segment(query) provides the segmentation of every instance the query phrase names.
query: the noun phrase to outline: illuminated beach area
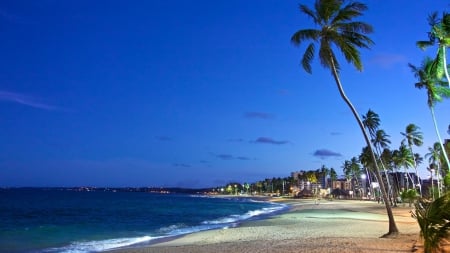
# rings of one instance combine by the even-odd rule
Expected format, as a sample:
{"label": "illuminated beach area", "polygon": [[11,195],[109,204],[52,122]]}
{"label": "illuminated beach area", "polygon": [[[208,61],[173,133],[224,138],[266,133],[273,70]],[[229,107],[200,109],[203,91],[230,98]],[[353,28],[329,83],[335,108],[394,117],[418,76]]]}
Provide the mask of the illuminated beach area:
{"label": "illuminated beach area", "polygon": [[288,200],[274,199],[278,202],[281,201],[291,206],[290,211],[282,214],[273,216],[266,219],[246,222],[239,227],[226,229],[204,231],[183,236],[174,240],[164,242],[141,248],[125,249],[113,252],[119,253],[170,252],[286,252],[411,252],[416,248],[421,249],[421,243],[419,236],[419,225],[410,215],[411,208],[407,206],[400,206],[393,209],[397,225],[401,233],[396,238],[379,238],[388,231],[388,222],[384,205],[375,202],[352,200],[321,200],[318,205],[315,200]]}

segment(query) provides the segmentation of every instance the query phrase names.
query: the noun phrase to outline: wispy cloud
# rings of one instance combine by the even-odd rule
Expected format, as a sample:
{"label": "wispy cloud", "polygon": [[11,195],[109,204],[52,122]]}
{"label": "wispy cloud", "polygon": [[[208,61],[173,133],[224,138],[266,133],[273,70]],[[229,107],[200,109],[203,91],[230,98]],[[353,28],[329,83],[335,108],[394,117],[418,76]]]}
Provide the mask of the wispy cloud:
{"label": "wispy cloud", "polygon": [[251,142],[255,143],[266,144],[281,145],[290,143],[291,142],[285,140],[279,141],[281,140],[275,140],[271,138],[267,137],[260,137],[253,141]]}
{"label": "wispy cloud", "polygon": [[217,158],[223,160],[241,160],[245,161],[248,160],[252,160],[251,158],[244,156],[236,156],[229,154],[214,154],[212,153],[210,154]]}
{"label": "wispy cloud", "polygon": [[370,62],[376,65],[380,66],[385,69],[387,69],[391,68],[395,65],[399,64],[404,66],[407,62],[407,58],[403,55],[395,54],[380,54],[372,58]]}
{"label": "wispy cloud", "polygon": [[0,100],[3,101],[11,102],[20,104],[40,109],[47,110],[63,110],[65,109],[55,106],[46,103],[40,102],[38,98],[31,96],[19,93],[4,91],[0,91]]}
{"label": "wispy cloud", "polygon": [[313,154],[313,156],[320,157],[318,158],[324,159],[330,157],[341,157],[342,155],[342,154],[332,151],[325,149],[317,149]]}
{"label": "wispy cloud", "polygon": [[215,156],[218,158],[224,160],[232,160],[233,158],[233,156],[229,154],[219,154]]}
{"label": "wispy cloud", "polygon": [[246,112],[244,115],[245,118],[251,118],[268,119],[273,119],[274,117],[274,115],[269,113],[263,112]]}

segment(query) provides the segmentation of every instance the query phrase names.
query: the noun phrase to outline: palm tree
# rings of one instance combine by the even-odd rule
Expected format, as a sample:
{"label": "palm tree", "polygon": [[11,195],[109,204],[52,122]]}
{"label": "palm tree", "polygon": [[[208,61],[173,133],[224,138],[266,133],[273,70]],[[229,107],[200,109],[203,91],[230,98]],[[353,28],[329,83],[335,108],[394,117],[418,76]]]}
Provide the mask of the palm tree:
{"label": "palm tree", "polygon": [[343,170],[346,180],[347,178],[347,182],[350,181],[351,183],[351,189],[354,190],[353,180],[352,179],[353,177],[351,167],[351,162],[349,160],[345,160],[342,166],[341,167]]}
{"label": "palm tree", "polygon": [[360,180],[361,174],[361,166],[359,161],[357,157],[352,157],[350,166],[352,173],[354,179],[357,186],[359,187],[360,185],[359,178]]}
{"label": "palm tree", "polygon": [[324,165],[323,164],[320,170],[320,176],[323,180],[324,184],[324,188],[327,188],[327,180],[328,182],[327,178],[330,172],[330,169],[329,169]]}
{"label": "palm tree", "polygon": [[[387,139],[388,135],[383,136],[385,131],[379,132],[380,120],[379,115],[370,109],[369,109],[367,113],[362,116],[363,120],[363,124],[369,132],[371,140],[374,145],[376,154],[380,158],[380,147],[376,144],[381,144],[384,148],[387,144],[391,142]],[[367,148],[363,148],[362,155],[366,156],[362,159],[364,160],[363,164],[371,164],[373,167],[372,171],[376,171],[373,162],[367,161],[372,159],[371,158],[370,150],[366,147]],[[379,160],[381,161],[382,170],[385,174],[387,179],[388,193],[388,198],[391,198],[390,194],[392,190],[389,180],[388,174],[386,172],[386,166],[383,164],[383,160]]]}
{"label": "palm tree", "polygon": [[333,182],[337,180],[337,174],[334,168],[330,168],[330,172],[329,172],[331,183],[331,189],[333,186]]}
{"label": "palm tree", "polygon": [[377,130],[373,139],[372,140],[373,143],[375,147],[379,148],[378,152],[385,148],[389,148],[389,144],[392,142],[388,139],[390,137],[384,130],[380,129],[381,130]]}
{"label": "palm tree", "polygon": [[342,165],[343,171],[348,181],[349,180],[350,180],[352,187],[353,192],[356,192],[356,188],[355,185],[359,185],[359,179],[361,175],[361,167],[358,158],[354,157],[352,157],[350,161],[348,160],[344,161],[344,164]]}
{"label": "palm tree", "polygon": [[358,158],[360,162],[364,168],[366,172],[368,181],[369,181],[369,189],[371,194],[375,197],[375,195],[373,191],[373,188],[371,172],[373,172],[374,168],[373,161],[370,154],[369,155],[369,151],[367,147],[363,147],[362,151]]}
{"label": "palm tree", "polygon": [[435,168],[436,170],[438,186],[438,196],[440,196],[441,186],[440,187],[441,169],[441,161],[442,153],[446,153],[442,151],[441,146],[437,141],[433,146],[428,148],[429,153],[428,153],[424,156],[429,159],[428,160],[430,165],[430,168]]}
{"label": "palm tree", "polygon": [[[350,109],[358,124],[366,142],[371,151],[374,162],[376,165],[376,159],[371,146],[370,140],[364,128],[364,126],[355,108],[345,93],[339,77],[340,65],[332,48],[335,47],[342,52],[347,62],[355,66],[357,70],[362,71],[363,68],[360,56],[359,48],[370,48],[373,42],[366,34],[371,33],[373,29],[371,25],[358,21],[352,19],[362,16],[363,12],[367,9],[367,5],[357,2],[348,2],[341,0],[316,0],[314,6],[314,11],[302,3],[299,7],[300,11],[312,19],[316,25],[320,26],[320,29],[304,29],[296,31],[291,38],[292,43],[298,46],[306,41],[312,41],[307,47],[301,61],[302,66],[306,72],[312,73],[311,65],[316,48],[315,43],[319,43],[319,57],[321,65],[325,68],[330,70],[335,81],[341,97]],[[389,220],[389,232],[385,235],[396,235],[398,231],[391,208],[387,202],[387,197],[385,187],[379,179],[383,195]],[[382,178],[377,166],[377,177]]]}
{"label": "palm tree", "polygon": [[424,49],[435,44],[437,41],[438,47],[438,51],[435,59],[433,63],[434,74],[437,79],[442,79],[444,73],[450,88],[450,77],[447,69],[446,56],[446,48],[450,46],[450,14],[444,12],[441,19],[438,18],[438,14],[439,13],[435,12],[428,16],[428,22],[431,27],[431,31],[428,33],[430,38],[426,41],[419,41],[416,43],[419,48]]}
{"label": "palm tree", "polygon": [[[386,171],[391,172],[396,172],[394,173],[386,173],[386,176],[389,183],[392,187],[390,188],[391,192],[390,191],[390,196],[392,196],[392,201],[394,202],[390,203],[394,206],[397,206],[397,198],[399,195],[400,190],[399,183],[398,175],[397,171],[398,165],[396,162],[396,151],[393,151],[388,148],[384,148],[381,154],[380,158],[382,161],[385,167]],[[389,175],[393,175],[393,177],[389,176]],[[392,181],[391,180],[392,177]]]}
{"label": "palm tree", "polygon": [[[419,80],[419,82],[415,83],[415,87],[421,89],[423,88],[427,90],[427,101],[432,117],[435,129],[439,142],[441,146],[442,150],[445,150],[437,125],[434,110],[434,105],[438,102],[442,101],[443,97],[450,97],[450,89],[439,84],[443,82],[435,78],[433,74],[433,61],[428,57],[424,59],[424,60],[420,68],[410,64],[409,65],[414,74]],[[450,163],[448,158],[446,152],[443,152],[446,163],[450,169]]]}
{"label": "palm tree", "polygon": [[[399,149],[395,151],[395,156],[396,162],[399,166],[404,168],[405,178],[406,182],[406,186],[405,190],[409,189],[409,184],[408,179],[409,173],[406,171],[410,168],[414,166],[414,162],[413,158],[414,156],[411,151],[407,148],[404,142],[402,141],[400,146]],[[412,178],[410,178],[411,180],[412,182]]]}
{"label": "palm tree", "polygon": [[392,193],[392,188],[390,183],[389,174],[387,171],[386,167],[386,162],[387,161],[383,160],[382,153],[382,149],[384,150],[389,148],[389,144],[392,142],[388,139],[390,136],[386,134],[384,130],[381,129],[376,131],[373,138],[372,137],[372,142],[376,150],[377,154],[380,158],[380,162],[382,167],[383,172],[385,173],[388,187],[388,194]]}
{"label": "palm tree", "polygon": [[[406,128],[405,133],[401,132],[401,133],[405,138],[406,140],[411,153],[413,153],[412,145],[419,147],[423,144],[423,137],[422,132],[419,132],[420,128],[414,124],[410,123],[412,124],[408,124]],[[418,162],[415,155],[413,157],[415,173],[417,178],[418,178],[419,190],[420,196],[422,196],[421,182],[420,181],[417,168],[418,166]]]}

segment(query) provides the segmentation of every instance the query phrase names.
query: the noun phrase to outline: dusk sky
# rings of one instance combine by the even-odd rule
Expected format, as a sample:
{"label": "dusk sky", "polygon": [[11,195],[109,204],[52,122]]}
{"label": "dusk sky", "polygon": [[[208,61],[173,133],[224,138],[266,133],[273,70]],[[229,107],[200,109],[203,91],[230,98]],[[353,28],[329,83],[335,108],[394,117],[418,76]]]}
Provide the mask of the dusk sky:
{"label": "dusk sky", "polygon": [[[314,60],[312,75],[306,73],[299,64],[305,48],[292,46],[290,38],[296,30],[313,27],[313,22],[298,10],[299,2],[312,6],[313,1],[247,0],[210,1],[158,0],[39,1],[3,0],[0,6],[0,186],[164,186],[205,187],[221,185],[231,181],[252,182],[269,177],[287,177],[293,171],[319,169],[322,165],[335,168],[341,176],[343,162],[359,155],[366,143],[351,113],[340,97],[331,73]],[[414,42],[427,39],[427,15],[434,11],[449,11],[448,0],[398,0],[392,1],[366,0],[369,9],[360,20],[372,24],[375,30],[371,37],[375,43],[371,50],[361,50],[364,72],[358,72],[338,54],[342,66],[341,80],[348,95],[361,115],[371,109],[380,115],[382,128],[391,136],[391,148],[399,148],[405,128],[410,122],[418,125],[424,134],[424,146],[413,151],[425,155],[432,144],[437,140],[427,103],[425,91],[414,88],[415,79],[406,64],[419,65],[425,56],[435,56],[436,48],[420,51]],[[450,100],[437,104],[436,115],[442,137],[448,138]],[[421,177],[427,177],[426,162],[419,169]]]}

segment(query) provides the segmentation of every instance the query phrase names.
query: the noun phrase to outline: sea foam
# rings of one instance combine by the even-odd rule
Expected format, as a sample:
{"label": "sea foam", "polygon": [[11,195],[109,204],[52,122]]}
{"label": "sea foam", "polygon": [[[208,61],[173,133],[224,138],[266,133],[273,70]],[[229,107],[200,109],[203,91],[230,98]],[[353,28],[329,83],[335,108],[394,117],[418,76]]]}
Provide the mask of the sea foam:
{"label": "sea foam", "polygon": [[158,238],[159,237],[142,236],[144,237],[126,238],[112,239],[97,241],[79,242],[75,242],[65,247],[48,249],[43,252],[50,253],[56,252],[61,253],[78,253],[95,252],[99,252],[119,248],[133,245],[150,241]]}

